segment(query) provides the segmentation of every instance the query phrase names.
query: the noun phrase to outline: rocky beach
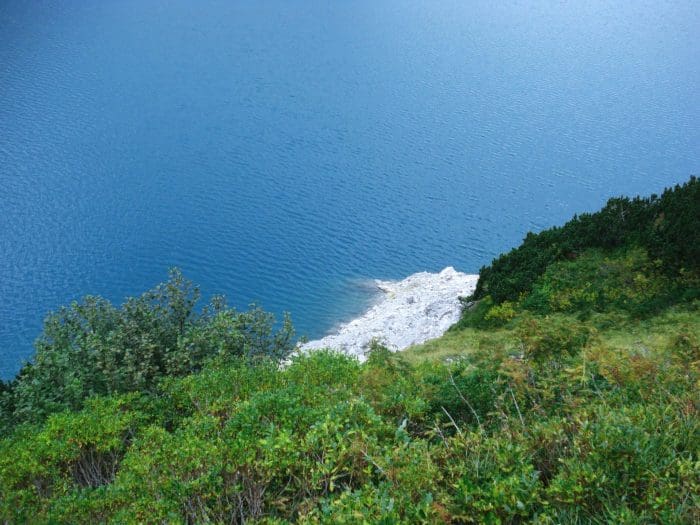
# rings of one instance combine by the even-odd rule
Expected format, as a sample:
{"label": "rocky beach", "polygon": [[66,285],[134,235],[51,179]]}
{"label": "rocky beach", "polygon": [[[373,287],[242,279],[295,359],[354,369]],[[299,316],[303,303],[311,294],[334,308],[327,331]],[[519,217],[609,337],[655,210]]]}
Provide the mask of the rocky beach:
{"label": "rocky beach", "polygon": [[362,360],[373,339],[380,341],[392,350],[398,351],[440,336],[459,319],[461,310],[459,298],[470,295],[475,288],[478,276],[459,272],[452,267],[447,267],[438,273],[419,272],[399,281],[375,281],[378,289],[382,292],[377,303],[361,316],[341,326],[334,332],[320,339],[308,342],[301,346],[302,352],[325,348],[336,349],[358,357]]}

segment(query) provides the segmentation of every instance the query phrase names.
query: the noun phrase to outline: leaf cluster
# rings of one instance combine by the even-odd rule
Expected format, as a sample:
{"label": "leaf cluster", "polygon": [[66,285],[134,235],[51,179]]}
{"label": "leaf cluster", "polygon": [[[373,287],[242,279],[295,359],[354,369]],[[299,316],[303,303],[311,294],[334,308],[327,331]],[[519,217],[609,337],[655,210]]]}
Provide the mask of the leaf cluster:
{"label": "leaf cluster", "polygon": [[255,306],[243,313],[227,306],[221,297],[215,297],[209,305],[199,308],[200,290],[175,269],[170,272],[168,280],[138,297],[130,298],[119,308],[102,298],[90,296],[50,314],[45,320],[43,330],[35,344],[36,350],[33,360],[25,365],[13,381],[2,384],[0,391],[0,430],[25,422],[40,422],[49,415],[66,409],[79,410],[88,398],[136,391],[152,392],[163,378],[183,376],[198,371],[212,358],[225,359],[236,357],[265,357],[279,360],[284,358],[295,348],[294,331],[288,316],[278,328],[272,315]]}

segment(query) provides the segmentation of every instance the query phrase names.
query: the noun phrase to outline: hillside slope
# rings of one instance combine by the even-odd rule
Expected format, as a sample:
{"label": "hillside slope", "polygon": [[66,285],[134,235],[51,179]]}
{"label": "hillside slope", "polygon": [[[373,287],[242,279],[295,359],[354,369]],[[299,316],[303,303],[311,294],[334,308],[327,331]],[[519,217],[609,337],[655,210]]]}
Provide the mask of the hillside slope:
{"label": "hillside slope", "polygon": [[[263,312],[237,313],[215,303],[199,318],[189,306],[196,295],[178,276],[155,294],[117,310],[95,301],[76,306],[49,320],[34,363],[0,393],[7,437],[0,441],[0,521],[11,523],[288,523],[700,523],[700,278],[696,257],[700,202],[696,178],[655,198],[612,201],[603,212],[527,238],[523,245],[482,270],[478,289],[468,302],[461,320],[445,336],[397,354],[375,345],[366,363],[329,350],[298,357],[284,368],[278,362],[290,352],[290,326],[277,333]],[[138,344],[139,352],[148,352],[147,368],[107,360],[125,355]],[[580,237],[585,224],[597,224],[590,237]],[[148,381],[140,381],[143,369],[152,371]]]}

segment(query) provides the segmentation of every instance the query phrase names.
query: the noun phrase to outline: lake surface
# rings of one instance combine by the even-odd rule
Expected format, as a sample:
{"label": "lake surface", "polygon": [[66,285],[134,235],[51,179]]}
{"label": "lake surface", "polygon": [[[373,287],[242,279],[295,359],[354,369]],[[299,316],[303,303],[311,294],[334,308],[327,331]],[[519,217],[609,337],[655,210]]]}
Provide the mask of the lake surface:
{"label": "lake surface", "polygon": [[565,221],[575,213],[597,209],[612,195],[656,192],[700,172],[700,5],[695,1],[546,2],[440,1],[147,1],[3,1],[0,5],[0,377],[10,377],[30,354],[45,313],[85,294],[100,294],[117,303],[163,280],[169,267],[178,266],[208,294],[223,292],[237,307],[256,301],[272,312],[290,311],[299,332],[314,338],[365,308],[370,292],[360,284],[369,278],[396,279],[421,270],[437,271],[448,265],[470,273],[520,241],[525,233]]}

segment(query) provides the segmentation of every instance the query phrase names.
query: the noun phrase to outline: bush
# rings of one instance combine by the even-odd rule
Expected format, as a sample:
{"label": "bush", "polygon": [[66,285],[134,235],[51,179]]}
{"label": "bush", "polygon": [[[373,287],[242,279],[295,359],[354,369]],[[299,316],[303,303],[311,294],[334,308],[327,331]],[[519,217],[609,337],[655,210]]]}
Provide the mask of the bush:
{"label": "bush", "polygon": [[403,422],[412,428],[423,421],[426,414],[427,406],[421,387],[410,366],[400,353],[392,352],[385,347],[377,343],[372,344],[367,361],[363,367],[358,378],[358,390],[372,405],[379,412],[385,416],[391,417],[397,425]]}
{"label": "bush", "polygon": [[541,486],[539,482],[539,476],[522,446],[507,439],[490,438],[479,431],[456,436],[451,439],[443,456],[440,460],[448,478],[455,488],[450,500],[449,508],[452,520],[467,523],[515,523],[534,518],[540,503]]}
{"label": "bush", "polygon": [[216,299],[199,313],[195,310],[200,291],[177,270],[172,270],[168,281],[137,298],[131,298],[119,309],[100,297],[88,297],[46,317],[42,334],[37,340],[35,358],[0,394],[1,421],[8,427],[23,422],[40,422],[50,414],[67,409],[79,410],[87,397],[138,391],[153,391],[160,380],[166,377],[182,376],[199,370],[212,358],[252,357],[261,356],[278,360],[284,358],[294,350],[293,329],[287,317],[280,329],[275,329],[275,317],[255,307],[248,311],[240,313],[226,307],[221,299]]}
{"label": "bush", "polygon": [[656,313],[662,308],[674,302],[677,292],[673,282],[661,273],[657,264],[652,263],[644,250],[637,248],[616,251],[608,255],[596,250],[589,250],[580,255],[575,261],[558,262],[551,265],[534,285],[532,291],[522,302],[522,307],[531,311],[544,314],[555,312],[599,312],[624,311],[636,317],[642,317]]}
{"label": "bush", "polygon": [[686,329],[679,332],[673,339],[670,345],[670,349],[673,355],[685,365],[693,364],[700,365],[700,341],[697,334],[692,333]]}
{"label": "bush", "polygon": [[700,439],[700,429],[697,420],[676,417],[672,406],[629,406],[615,410],[599,407],[591,415],[591,419],[583,422],[571,445],[571,453],[562,463],[562,467],[546,491],[558,512],[581,521],[589,521],[608,514],[610,518],[627,514],[635,516],[642,521],[661,523],[690,523],[698,517],[697,497],[699,486],[700,466],[697,462],[698,443]]}
{"label": "bush", "polygon": [[[697,518],[699,424],[693,389],[698,377],[694,367],[680,367],[686,348],[694,349],[692,340],[681,338],[662,351],[639,359],[598,345],[582,354],[556,353],[549,346],[543,361],[494,356],[485,351],[450,364],[411,366],[400,356],[377,346],[366,364],[330,351],[295,357],[286,368],[271,359],[238,358],[213,360],[198,374],[166,380],[156,392],[89,399],[80,412],[51,415],[43,425],[17,427],[12,436],[0,441],[0,521],[64,523],[124,522],[331,523],[491,523],[634,522],[693,523]],[[563,319],[539,320],[532,339],[540,343],[563,325]]]}
{"label": "bush", "polygon": [[449,329],[453,331],[468,328],[473,328],[482,329],[493,328],[499,325],[499,320],[492,317],[488,318],[486,317],[494,306],[494,302],[490,296],[486,296],[475,302],[470,303],[469,307],[464,307],[462,311],[462,315],[459,321]]}
{"label": "bush", "polygon": [[495,368],[477,367],[465,360],[461,360],[452,365],[434,367],[430,373],[426,373],[424,381],[431,385],[430,406],[431,413],[435,416],[441,418],[446,416],[445,411],[457,422],[466,426],[477,426],[486,422],[489,415],[494,409],[497,396],[500,391],[498,383],[499,375]]}
{"label": "bush", "polygon": [[113,482],[124,456],[141,428],[154,419],[149,414],[149,402],[135,393],[123,397],[90,400],[83,411],[73,414],[67,412],[51,416],[42,428],[23,427],[9,440],[2,442],[0,461],[0,518],[12,522],[48,520],[55,508],[64,507],[63,498],[101,501],[105,488]]}
{"label": "bush", "polygon": [[540,363],[559,360],[564,357],[577,355],[584,347],[592,335],[592,330],[586,325],[567,319],[562,320],[554,318],[539,318],[531,316],[523,316],[520,320],[516,332],[521,343],[524,357]]}

